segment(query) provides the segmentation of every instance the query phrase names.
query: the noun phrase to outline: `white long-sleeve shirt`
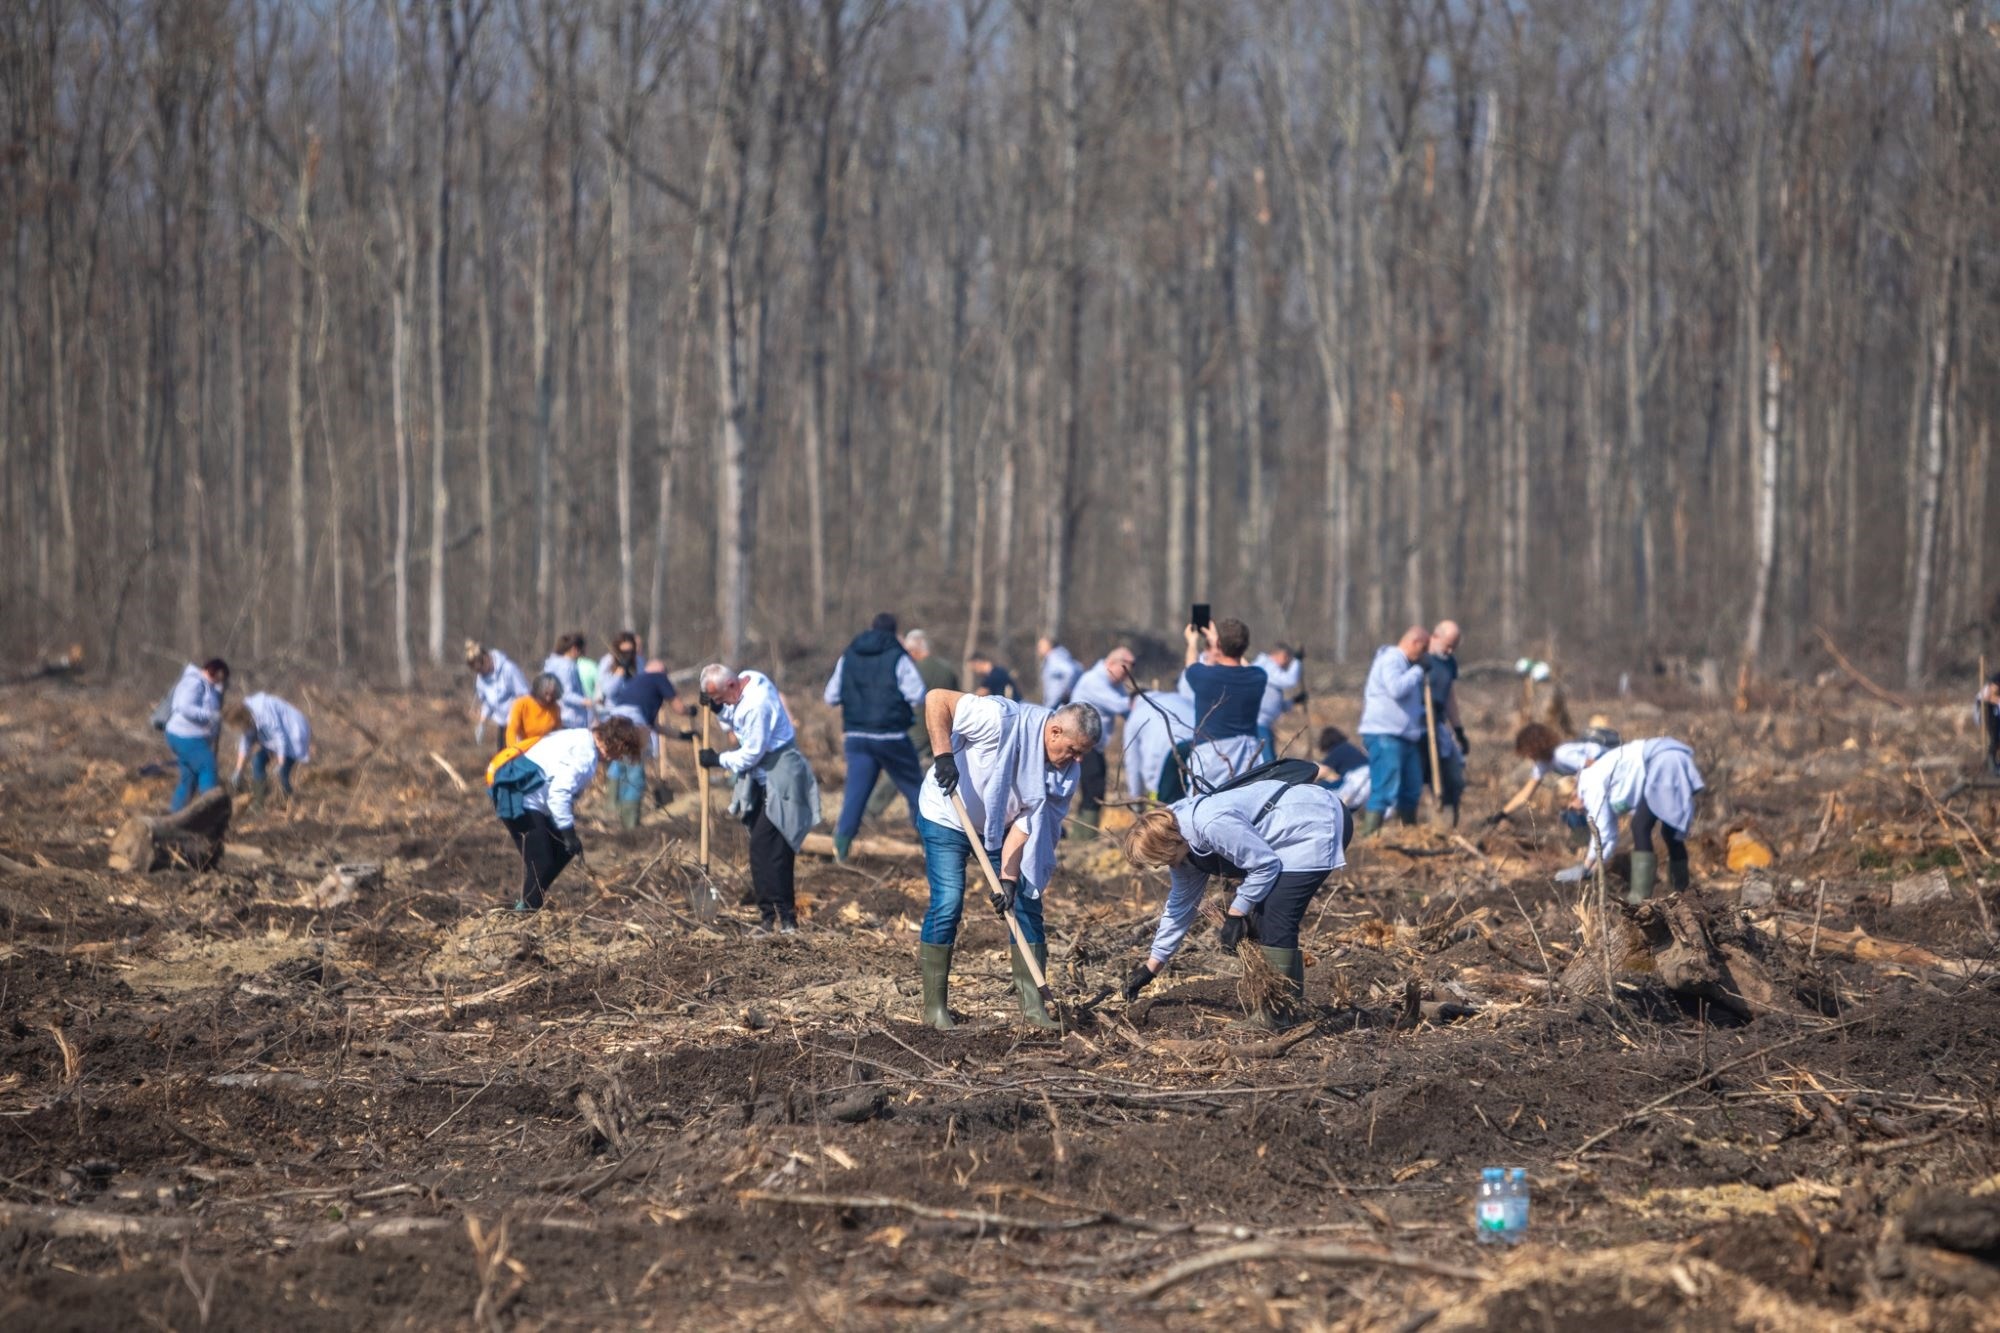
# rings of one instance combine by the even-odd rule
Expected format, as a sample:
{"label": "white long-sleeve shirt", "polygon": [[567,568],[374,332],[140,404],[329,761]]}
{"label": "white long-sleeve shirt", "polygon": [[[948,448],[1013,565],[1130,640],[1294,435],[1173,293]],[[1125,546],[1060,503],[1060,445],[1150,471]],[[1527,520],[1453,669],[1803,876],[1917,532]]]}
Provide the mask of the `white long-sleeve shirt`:
{"label": "white long-sleeve shirt", "polygon": [[1552,773],[1563,776],[1576,776],[1607,753],[1607,747],[1587,739],[1562,743],[1556,746],[1551,761],[1546,764],[1537,762],[1533,767],[1533,777],[1539,781]]}
{"label": "white long-sleeve shirt", "polygon": [[224,691],[211,682],[200,668],[191,664],[186,666],[171,696],[170,707],[171,714],[165,729],[168,734],[185,738],[214,737],[219,731]]}
{"label": "white long-sleeve shirt", "polygon": [[587,726],[589,721],[589,700],[585,693],[576,659],[564,654],[552,654],[545,661],[542,669],[545,674],[554,675],[562,684],[563,692],[560,703],[561,722],[565,728],[578,728]]}
{"label": "white long-sleeve shirt", "polygon": [[1291,705],[1287,695],[1299,688],[1302,678],[1303,663],[1294,656],[1289,667],[1279,667],[1270,654],[1260,654],[1251,664],[1265,671],[1267,679],[1265,692],[1260,704],[1258,719],[1259,728],[1268,731],[1280,715],[1289,710]]}
{"label": "white long-sleeve shirt", "polygon": [[1040,672],[1044,706],[1053,708],[1067,702],[1078,678],[1082,673],[1081,666],[1070,650],[1061,645],[1055,645],[1042,663]]}
{"label": "white long-sleeve shirt", "polygon": [[553,732],[537,741],[523,756],[545,773],[547,784],[526,795],[524,802],[526,808],[545,812],[558,829],[568,829],[574,824],[573,804],[595,775],[598,759],[595,736],[589,729],[573,728]]}
{"label": "white long-sleeve shirt", "polygon": [[739,673],[745,687],[741,699],[719,711],[719,720],[736,738],[736,748],[719,753],[719,761],[724,769],[739,776],[753,771],[770,753],[796,740],[795,728],[776,687],[765,675],[752,669]]}
{"label": "white long-sleeve shirt", "polygon": [[1113,725],[1116,720],[1129,715],[1133,707],[1131,698],[1122,685],[1111,677],[1107,661],[1101,659],[1078,677],[1071,689],[1070,702],[1090,704],[1100,715],[1103,725],[1098,745],[1099,750],[1108,750]]}
{"label": "white long-sleeve shirt", "polygon": [[1585,852],[1585,866],[1594,865],[1598,857],[1609,859],[1618,843],[1618,818],[1633,811],[1643,799],[1659,822],[1684,834],[1691,826],[1694,815],[1694,795],[1704,787],[1686,744],[1670,738],[1654,738],[1627,743],[1603,755],[1578,774],[1576,793],[1597,831],[1596,846]]}
{"label": "white long-sleeve shirt", "polygon": [[244,701],[254,720],[254,731],[241,735],[238,750],[239,756],[248,758],[255,744],[281,759],[297,762],[308,759],[311,749],[312,734],[309,721],[301,710],[278,696],[266,693],[249,695]]}
{"label": "white long-sleeve shirt", "polygon": [[505,728],[513,701],[528,693],[528,684],[520,667],[499,650],[487,649],[491,668],[487,673],[474,677],[475,694],[482,710],[482,717]]}
{"label": "white long-sleeve shirt", "polygon": [[[1269,894],[1282,873],[1329,872],[1345,865],[1341,834],[1346,813],[1335,793],[1310,782],[1286,788],[1274,781],[1256,783],[1208,796],[1187,798],[1172,807],[1183,838],[1195,855],[1218,855],[1245,874],[1233,898],[1231,910],[1246,915]],[[1199,909],[1210,876],[1186,862],[1173,869],[1169,896],[1151,950],[1152,958],[1163,964],[1178,950]],[[1259,824],[1257,814],[1283,788],[1283,796]]]}

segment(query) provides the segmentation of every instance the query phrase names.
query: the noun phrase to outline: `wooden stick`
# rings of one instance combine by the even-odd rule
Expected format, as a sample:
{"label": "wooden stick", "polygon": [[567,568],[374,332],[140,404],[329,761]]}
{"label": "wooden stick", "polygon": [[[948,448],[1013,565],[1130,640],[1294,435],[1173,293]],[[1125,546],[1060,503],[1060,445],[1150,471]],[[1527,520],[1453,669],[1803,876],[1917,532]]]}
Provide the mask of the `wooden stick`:
{"label": "wooden stick", "polygon": [[1338,1266],[1373,1266],[1393,1268],[1432,1276],[1478,1282],[1488,1281],[1490,1275],[1481,1270],[1437,1262],[1407,1251],[1361,1248],[1339,1244],[1291,1242],[1263,1240],[1221,1246],[1174,1263],[1128,1293],[1133,1300],[1148,1300],[1187,1280],[1215,1268],[1262,1260],[1276,1260],[1291,1264],[1310,1263]]}
{"label": "wooden stick", "polygon": [[1431,822],[1442,823],[1442,775],[1436,736],[1436,721],[1432,690],[1427,669],[1426,668],[1423,683],[1426,728],[1433,796]]}
{"label": "wooden stick", "polygon": [[1841,652],[1825,629],[1815,625],[1814,632],[1843,671],[1866,691],[1878,699],[1898,708],[1907,708],[1911,706],[1909,701],[1879,685],[1866,676]]}
{"label": "wooden stick", "polygon": [[[973,823],[961,795],[954,788],[951,797],[956,812],[992,892],[1000,893],[999,878],[983,844],[983,838]],[[1054,1003],[1052,992],[1014,914],[1010,911],[1003,914],[1016,947],[1020,952],[1027,970],[1044,1004]]]}
{"label": "wooden stick", "polygon": [[703,704],[701,720],[701,739],[695,756],[700,799],[699,863],[704,871],[709,870],[711,862],[710,841],[710,771],[700,763],[699,750],[709,748],[710,724],[710,710]]}

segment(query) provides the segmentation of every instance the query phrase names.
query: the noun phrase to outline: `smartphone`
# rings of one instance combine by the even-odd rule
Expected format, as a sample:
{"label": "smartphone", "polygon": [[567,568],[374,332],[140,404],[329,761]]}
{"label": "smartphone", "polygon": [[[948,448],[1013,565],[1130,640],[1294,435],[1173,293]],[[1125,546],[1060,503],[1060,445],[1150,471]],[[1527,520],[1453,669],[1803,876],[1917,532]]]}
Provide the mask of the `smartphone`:
{"label": "smartphone", "polygon": [[1199,630],[1207,628],[1211,622],[1211,606],[1207,603],[1192,603],[1190,624]]}

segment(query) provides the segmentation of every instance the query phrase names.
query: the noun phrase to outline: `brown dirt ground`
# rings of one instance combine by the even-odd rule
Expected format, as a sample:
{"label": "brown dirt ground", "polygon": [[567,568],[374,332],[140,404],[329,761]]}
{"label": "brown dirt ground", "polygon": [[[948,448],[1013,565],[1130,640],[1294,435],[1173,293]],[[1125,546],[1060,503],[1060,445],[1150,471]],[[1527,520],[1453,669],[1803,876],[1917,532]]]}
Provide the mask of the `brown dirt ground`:
{"label": "brown dirt ground", "polygon": [[[1964,1255],[1903,1235],[1920,1191],[1942,1187],[2000,1204],[2000,968],[1989,932],[1999,791],[1976,784],[1960,705],[1898,711],[1831,691],[1790,695],[1742,716],[1667,701],[1610,706],[1630,737],[1670,730],[1694,740],[1712,789],[1695,849],[1697,887],[1718,928],[1759,948],[1799,1011],[1732,1025],[1687,1012],[1649,975],[1626,976],[1613,995],[1566,995],[1546,982],[1578,948],[1576,897],[1548,877],[1567,858],[1549,814],[1495,833],[1399,830],[1360,850],[1308,921],[1310,1036],[1273,1054],[1230,1034],[1236,965],[1201,937],[1139,1004],[1101,998],[1061,1037],[1016,1026],[1001,932],[989,916],[969,914],[953,997],[968,1025],[945,1035],[917,1026],[913,953],[925,895],[917,863],[800,861],[806,931],[774,942],[747,937],[741,829],[717,820],[719,916],[700,923],[686,761],[639,833],[607,831],[600,798],[584,821],[590,856],[534,921],[501,913],[519,872],[477,786],[482,759],[452,703],[388,698],[342,704],[384,747],[322,708],[323,761],[289,811],[239,815],[230,856],[209,874],[116,875],[102,868],[106,835],[127,812],[164,806],[171,778],[136,773],[164,755],[135,693],[49,686],[0,692],[0,1296],[0,1328],[1064,1327],[1479,1328],[1968,1328],[2000,1326],[2000,1254]],[[1116,985],[1149,934],[1162,886],[1128,873],[1106,843],[1069,842],[1050,903],[1055,981],[1079,1002]],[[1468,1200],[1482,1165],[1525,1165],[1535,1181],[1532,1239],[1504,1253],[1474,1243]],[[1757,925],[1815,919],[1831,942],[1858,928],[1945,959],[1866,961],[1776,941]],[[1473,815],[1495,808],[1512,781],[1505,702],[1474,721]],[[323,912],[307,891],[339,862],[382,864],[383,885]],[[1397,1023],[1408,982],[1480,1012],[1446,1026]],[[1754,830],[1778,856],[1750,885],[1722,864],[1728,831]],[[1892,883],[1940,867],[1952,896],[1915,911],[1890,906]],[[1266,1248],[1150,1289],[1177,1262],[1247,1241]],[[839,767],[829,727],[806,727],[832,815]],[[899,837],[899,805],[870,831]]]}

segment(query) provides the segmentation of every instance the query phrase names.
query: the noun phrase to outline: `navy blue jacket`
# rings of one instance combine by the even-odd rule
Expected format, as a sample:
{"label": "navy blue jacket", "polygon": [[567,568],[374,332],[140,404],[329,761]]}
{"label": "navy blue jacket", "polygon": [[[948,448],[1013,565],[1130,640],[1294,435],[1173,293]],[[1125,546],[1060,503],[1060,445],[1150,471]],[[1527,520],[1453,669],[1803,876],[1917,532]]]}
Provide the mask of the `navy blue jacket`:
{"label": "navy blue jacket", "polygon": [[914,711],[902,692],[897,679],[897,667],[905,652],[895,635],[871,629],[856,637],[842,656],[840,671],[840,701],[844,731],[852,733],[898,733],[908,731],[914,722]]}

